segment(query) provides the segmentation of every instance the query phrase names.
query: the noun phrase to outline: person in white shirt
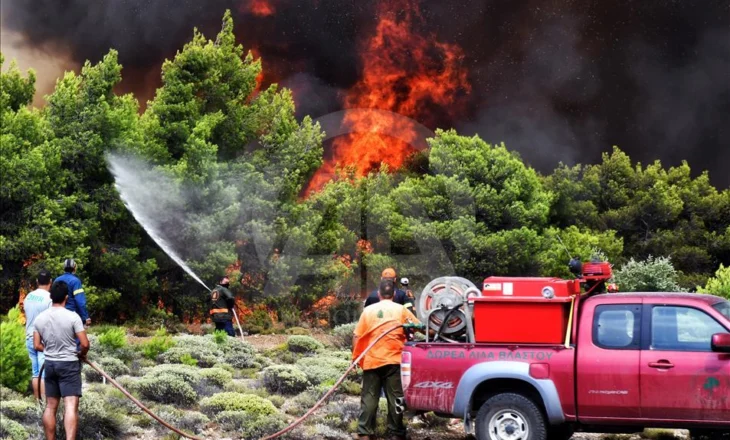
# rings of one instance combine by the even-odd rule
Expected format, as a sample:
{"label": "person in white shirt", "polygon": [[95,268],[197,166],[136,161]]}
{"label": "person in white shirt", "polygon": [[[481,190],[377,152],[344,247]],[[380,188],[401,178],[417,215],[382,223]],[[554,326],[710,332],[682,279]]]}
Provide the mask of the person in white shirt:
{"label": "person in white shirt", "polygon": [[23,309],[26,316],[26,345],[32,365],[32,386],[34,395],[39,396],[45,393],[45,388],[39,373],[44,363],[44,352],[35,350],[33,343],[34,322],[40,313],[50,308],[52,303],[50,296],[50,290],[52,279],[50,272],[46,270],[41,270],[37,277],[37,289],[29,293],[25,298],[23,302]]}

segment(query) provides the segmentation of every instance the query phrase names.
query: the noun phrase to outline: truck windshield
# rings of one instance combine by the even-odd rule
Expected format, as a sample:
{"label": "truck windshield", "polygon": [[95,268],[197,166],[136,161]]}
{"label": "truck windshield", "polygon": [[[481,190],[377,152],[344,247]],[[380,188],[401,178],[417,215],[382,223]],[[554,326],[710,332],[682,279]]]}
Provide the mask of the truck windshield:
{"label": "truck windshield", "polygon": [[713,307],[726,317],[729,321],[730,319],[730,302],[726,301],[724,301],[713,305]]}

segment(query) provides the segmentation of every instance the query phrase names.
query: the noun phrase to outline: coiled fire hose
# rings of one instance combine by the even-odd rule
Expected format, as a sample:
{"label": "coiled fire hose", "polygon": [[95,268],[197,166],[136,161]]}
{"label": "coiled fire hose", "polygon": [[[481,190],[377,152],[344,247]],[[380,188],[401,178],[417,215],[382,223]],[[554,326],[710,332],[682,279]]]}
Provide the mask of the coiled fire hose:
{"label": "coiled fire hose", "polygon": [[[375,338],[351,364],[348,368],[332,387],[310,410],[287,427],[260,440],[271,440],[279,437],[292,430],[313,414],[332,394],[341,384],[352,370],[372,348],[373,346],[389,333],[400,328],[420,328],[420,326],[412,324],[405,324],[391,327]],[[104,371],[99,367],[87,359],[83,359],[82,361],[98,372],[137,406],[163,426],[185,438],[193,440],[204,440],[204,439],[182,431],[178,429],[166,422],[150,410],[141,402],[133,396]],[[39,377],[42,377],[44,365],[40,368]],[[40,391],[36,397],[40,403],[41,400]]]}

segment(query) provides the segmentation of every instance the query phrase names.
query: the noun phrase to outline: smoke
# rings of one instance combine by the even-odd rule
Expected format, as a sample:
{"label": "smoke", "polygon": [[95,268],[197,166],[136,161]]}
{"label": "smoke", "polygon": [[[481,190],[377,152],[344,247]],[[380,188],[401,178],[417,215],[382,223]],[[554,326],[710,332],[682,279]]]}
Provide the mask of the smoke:
{"label": "smoke", "polygon": [[[473,0],[451,1],[423,0],[418,3],[423,25],[413,31],[462,48],[472,92],[455,105],[437,109],[421,120],[432,129],[453,126],[468,133],[478,133],[488,141],[505,141],[509,148],[519,150],[526,161],[546,173],[559,162],[594,162],[614,144],[642,162],[658,159],[673,165],[686,158],[696,172],[707,168],[715,185],[730,187],[730,175],[723,169],[729,158],[730,122],[727,73],[730,54],[730,1],[634,2],[607,7],[604,1],[568,2],[553,0]],[[310,114],[314,117],[343,108],[343,95],[362,79],[362,40],[373,33],[378,21],[377,2],[346,2],[339,0],[220,0],[215,2],[122,0],[5,0],[0,4],[3,32],[21,36],[23,54],[37,65],[44,57],[60,55],[75,67],[87,60],[97,61],[112,47],[119,51],[124,79],[121,89],[148,99],[159,84],[159,66],[190,40],[195,25],[210,38],[218,31],[224,9],[232,9],[239,41],[264,59],[264,86],[275,81],[293,87],[299,115]],[[468,111],[456,112],[464,104]]]}
{"label": "smoke", "polygon": [[41,106],[44,102],[44,96],[52,92],[54,88],[56,80],[62,76],[64,72],[78,69],[78,65],[69,58],[64,51],[60,49],[53,52],[48,52],[27,44],[22,34],[9,30],[0,25],[0,50],[5,58],[5,68],[7,69],[13,59],[22,73],[32,68],[36,73],[36,92],[33,102],[33,106]]}
{"label": "smoke", "polygon": [[106,154],[106,158],[111,172],[115,179],[116,187],[125,205],[137,221],[154,241],[182,268],[194,279],[209,290],[205,283],[197,276],[180,255],[179,247],[172,245],[180,240],[174,237],[176,231],[181,231],[185,212],[185,200],[180,186],[161,172],[152,168],[145,162],[132,157],[110,154]]}

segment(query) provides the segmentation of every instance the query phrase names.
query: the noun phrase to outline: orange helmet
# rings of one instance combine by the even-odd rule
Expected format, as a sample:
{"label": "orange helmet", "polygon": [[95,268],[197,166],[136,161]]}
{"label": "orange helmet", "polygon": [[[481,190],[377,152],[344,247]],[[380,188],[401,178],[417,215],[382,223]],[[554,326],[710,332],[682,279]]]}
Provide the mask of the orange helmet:
{"label": "orange helmet", "polygon": [[394,269],[392,268],[387,268],[385,269],[384,269],[381,275],[382,280],[383,279],[395,279],[396,277],[396,273]]}

